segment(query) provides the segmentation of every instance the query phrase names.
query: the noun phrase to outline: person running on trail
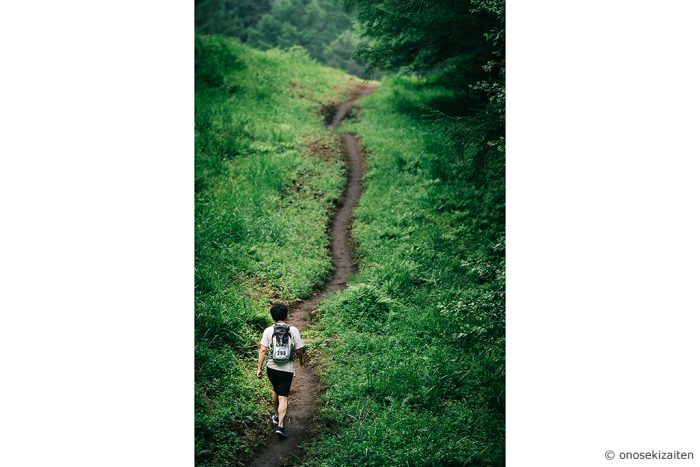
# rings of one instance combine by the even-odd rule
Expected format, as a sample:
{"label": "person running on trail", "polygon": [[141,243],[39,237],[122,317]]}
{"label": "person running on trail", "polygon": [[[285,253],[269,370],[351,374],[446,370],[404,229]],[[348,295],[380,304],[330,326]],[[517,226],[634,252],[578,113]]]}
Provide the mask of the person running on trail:
{"label": "person running on trail", "polygon": [[289,392],[294,374],[294,357],[298,357],[300,365],[304,366],[304,345],[299,331],[296,327],[288,325],[284,322],[288,314],[288,308],[283,304],[275,304],[270,308],[270,313],[275,324],[265,329],[262,336],[258,359],[257,377],[261,379],[263,362],[267,359],[267,375],[273,387],[272,399],[275,412],[272,416],[272,421],[276,426],[275,433],[282,437],[287,437],[284,427],[285,418],[287,413]]}

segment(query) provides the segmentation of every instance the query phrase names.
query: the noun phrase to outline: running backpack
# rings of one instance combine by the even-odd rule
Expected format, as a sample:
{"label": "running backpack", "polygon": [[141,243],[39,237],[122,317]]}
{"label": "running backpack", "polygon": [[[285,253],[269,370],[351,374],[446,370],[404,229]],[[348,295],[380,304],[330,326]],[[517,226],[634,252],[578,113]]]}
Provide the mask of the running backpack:
{"label": "running backpack", "polygon": [[271,359],[276,363],[284,363],[291,362],[294,357],[295,348],[289,325],[283,324],[276,324],[275,323],[271,340],[270,353]]}

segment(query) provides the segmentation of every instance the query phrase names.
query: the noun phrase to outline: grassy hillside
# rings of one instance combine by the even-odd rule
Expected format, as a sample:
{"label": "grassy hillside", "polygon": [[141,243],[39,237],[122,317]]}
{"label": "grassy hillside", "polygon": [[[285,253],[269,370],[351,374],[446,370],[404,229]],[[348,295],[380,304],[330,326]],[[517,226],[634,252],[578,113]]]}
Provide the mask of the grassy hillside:
{"label": "grassy hillside", "polygon": [[434,112],[434,107],[449,107],[460,99],[450,91],[413,79],[387,79],[375,94],[362,100],[361,117],[343,128],[358,133],[367,151],[368,168],[360,205],[356,211],[353,232],[358,245],[359,271],[349,288],[329,298],[321,306],[322,317],[315,333],[322,336],[328,361],[323,377],[328,386],[322,410],[326,433],[313,447],[310,465],[504,465],[504,398],[505,316],[504,155],[501,147],[495,147],[488,159],[476,156],[475,144],[483,139],[483,130],[465,118],[455,119]]}
{"label": "grassy hillside", "polygon": [[[348,289],[332,295],[321,304],[321,320],[306,334],[308,347],[322,360],[323,379],[328,386],[322,405],[322,435],[306,450],[308,465],[502,465],[504,461],[504,309],[505,303],[504,166],[503,142],[477,116],[469,117],[465,96],[417,78],[388,78],[342,129],[358,133],[367,151],[367,174],[353,226],[359,270]],[[201,36],[196,38],[196,305],[196,389],[196,461],[198,465],[239,465],[248,460],[262,430],[270,427],[263,415],[269,384],[254,377],[257,342],[262,328],[271,322],[266,311],[271,300],[293,301],[309,295],[331,272],[326,230],[329,213],[341,194],[345,177],[337,137],[325,128],[321,113],[329,110],[328,102],[346,97],[355,81],[344,73],[317,65],[301,50],[259,52],[228,39]]]}
{"label": "grassy hillside", "polygon": [[315,64],[300,50],[258,52],[229,39],[200,36],[196,37],[196,121],[195,304],[195,443],[197,465],[240,465],[250,456],[260,430],[268,428],[260,400],[268,398],[268,385],[255,377],[257,343],[262,329],[271,322],[267,312],[271,299],[289,302],[308,295],[330,273],[332,265],[327,249],[326,226],[329,214],[341,194],[344,182],[344,168],[336,139],[325,129],[319,109],[332,98],[344,97],[353,81],[344,73]]}

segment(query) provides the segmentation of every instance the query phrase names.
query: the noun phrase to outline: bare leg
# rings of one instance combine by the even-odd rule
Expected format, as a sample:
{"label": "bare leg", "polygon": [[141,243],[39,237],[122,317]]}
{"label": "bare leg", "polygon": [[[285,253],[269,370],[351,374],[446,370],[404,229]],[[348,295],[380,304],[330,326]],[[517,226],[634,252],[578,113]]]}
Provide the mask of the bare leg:
{"label": "bare leg", "polygon": [[274,390],[272,392],[272,396],[273,406],[275,410],[275,414],[279,413],[278,412],[279,400],[278,396]]}
{"label": "bare leg", "polygon": [[279,425],[277,426],[284,427],[284,420],[286,416],[287,409],[288,403],[288,397],[286,396],[278,396],[279,403],[278,405],[278,409]]}

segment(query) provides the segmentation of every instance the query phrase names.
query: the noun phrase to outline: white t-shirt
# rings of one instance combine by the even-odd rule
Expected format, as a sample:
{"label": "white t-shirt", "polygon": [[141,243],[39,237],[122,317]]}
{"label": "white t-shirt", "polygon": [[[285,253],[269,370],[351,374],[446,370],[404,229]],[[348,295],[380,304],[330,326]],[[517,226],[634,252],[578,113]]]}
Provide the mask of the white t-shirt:
{"label": "white t-shirt", "polygon": [[[294,362],[292,361],[284,363],[277,363],[268,358],[267,361],[267,367],[276,370],[294,373]],[[302,349],[304,345],[299,331],[296,327],[290,325],[290,331],[296,350]],[[262,338],[260,343],[269,349],[271,347],[272,337],[274,330],[274,324],[264,330]],[[286,324],[284,323],[276,323],[279,324]]]}

